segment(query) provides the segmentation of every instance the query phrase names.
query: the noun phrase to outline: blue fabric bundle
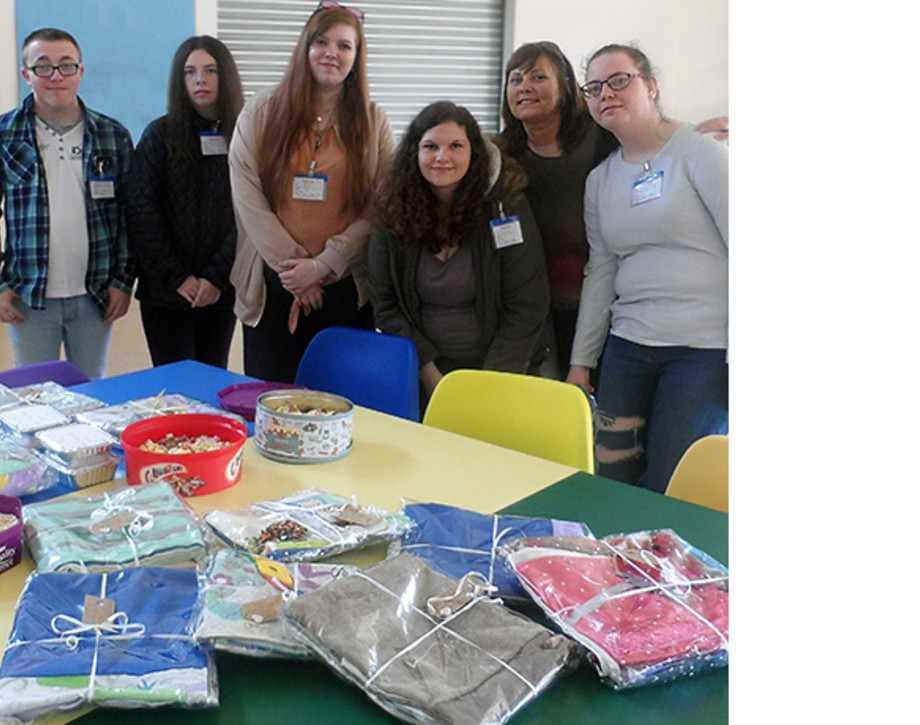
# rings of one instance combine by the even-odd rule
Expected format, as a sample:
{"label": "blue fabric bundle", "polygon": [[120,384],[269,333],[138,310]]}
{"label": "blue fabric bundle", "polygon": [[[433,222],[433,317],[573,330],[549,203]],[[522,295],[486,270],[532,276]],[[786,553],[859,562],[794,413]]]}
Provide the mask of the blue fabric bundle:
{"label": "blue fabric bundle", "polygon": [[471,570],[482,574],[495,589],[493,593],[497,597],[531,601],[513,573],[497,555],[498,547],[522,536],[572,536],[595,538],[586,524],[561,520],[501,515],[489,515],[441,504],[411,504],[404,507],[403,511],[415,524],[400,540],[395,550],[413,554],[438,572],[459,580]]}

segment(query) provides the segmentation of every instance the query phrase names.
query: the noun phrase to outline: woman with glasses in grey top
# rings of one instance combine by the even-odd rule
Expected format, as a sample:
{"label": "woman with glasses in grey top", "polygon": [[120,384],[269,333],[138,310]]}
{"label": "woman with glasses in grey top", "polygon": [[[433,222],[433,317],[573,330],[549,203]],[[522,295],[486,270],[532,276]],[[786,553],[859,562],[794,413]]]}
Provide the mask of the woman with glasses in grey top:
{"label": "woman with glasses in grey top", "polygon": [[663,493],[678,460],[693,441],[706,435],[727,433],[728,195],[728,150],[724,144],[664,115],[658,107],[658,81],[644,53],[629,46],[609,45],[596,52],[588,64],[587,81],[581,88],[593,120],[618,138],[621,148],[588,175],[585,193],[585,225],[590,252],[582,294],[568,380],[590,390],[589,370],[597,365],[603,352],[596,419],[598,473]]}

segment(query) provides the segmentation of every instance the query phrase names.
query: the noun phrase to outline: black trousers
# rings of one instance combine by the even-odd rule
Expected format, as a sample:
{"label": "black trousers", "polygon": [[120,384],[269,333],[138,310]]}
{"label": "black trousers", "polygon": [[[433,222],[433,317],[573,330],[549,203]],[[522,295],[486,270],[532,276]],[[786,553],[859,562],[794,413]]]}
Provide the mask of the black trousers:
{"label": "black trousers", "polygon": [[226,369],[236,320],[232,308],[218,308],[211,306],[186,310],[158,306],[141,301],[140,306],[141,319],[151,359],[154,367],[186,359],[190,359]]}
{"label": "black trousers", "polygon": [[283,288],[277,274],[266,265],[265,270],[266,294],[265,307],[258,326],[243,326],[244,370],[246,375],[272,382],[293,383],[303,354],[309,343],[320,330],[332,326],[340,326],[373,329],[373,314],[369,303],[358,309],[358,293],[352,276],[324,287],[322,308],[312,310],[305,316],[301,313],[294,335],[289,332],[288,323],[293,296]]}

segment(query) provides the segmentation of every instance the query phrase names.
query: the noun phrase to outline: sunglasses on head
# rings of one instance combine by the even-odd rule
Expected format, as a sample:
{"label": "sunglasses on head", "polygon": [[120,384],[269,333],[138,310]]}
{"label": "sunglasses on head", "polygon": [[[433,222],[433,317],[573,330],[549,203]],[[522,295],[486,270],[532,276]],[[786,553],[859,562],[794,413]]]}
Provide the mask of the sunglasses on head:
{"label": "sunglasses on head", "polygon": [[364,20],[364,12],[356,8],[345,6],[330,0],[321,0],[314,12],[314,14],[327,9],[342,9],[347,11],[356,17],[362,24]]}

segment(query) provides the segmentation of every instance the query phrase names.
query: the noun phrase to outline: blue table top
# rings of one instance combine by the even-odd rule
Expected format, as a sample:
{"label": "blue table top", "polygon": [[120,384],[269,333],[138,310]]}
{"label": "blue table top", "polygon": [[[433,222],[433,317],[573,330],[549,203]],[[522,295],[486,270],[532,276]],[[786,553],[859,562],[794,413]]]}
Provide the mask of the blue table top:
{"label": "blue table top", "polygon": [[[219,406],[218,392],[229,385],[244,382],[257,382],[257,379],[191,360],[185,360],[179,362],[72,386],[71,390],[90,396],[109,404],[115,404],[165,393],[182,393],[208,404]],[[195,394],[186,393],[193,389]]]}

